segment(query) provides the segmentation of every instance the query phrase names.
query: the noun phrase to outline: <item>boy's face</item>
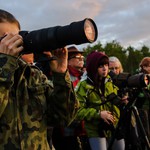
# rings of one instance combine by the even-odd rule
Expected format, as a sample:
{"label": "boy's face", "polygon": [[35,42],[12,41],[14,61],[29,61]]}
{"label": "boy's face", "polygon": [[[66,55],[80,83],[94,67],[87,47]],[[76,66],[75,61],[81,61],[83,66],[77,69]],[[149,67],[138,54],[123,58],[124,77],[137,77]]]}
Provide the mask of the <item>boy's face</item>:
{"label": "boy's face", "polygon": [[13,23],[5,22],[1,23],[0,24],[0,37],[2,37],[7,34],[9,33],[13,33],[17,34],[19,31],[19,29],[17,25]]}

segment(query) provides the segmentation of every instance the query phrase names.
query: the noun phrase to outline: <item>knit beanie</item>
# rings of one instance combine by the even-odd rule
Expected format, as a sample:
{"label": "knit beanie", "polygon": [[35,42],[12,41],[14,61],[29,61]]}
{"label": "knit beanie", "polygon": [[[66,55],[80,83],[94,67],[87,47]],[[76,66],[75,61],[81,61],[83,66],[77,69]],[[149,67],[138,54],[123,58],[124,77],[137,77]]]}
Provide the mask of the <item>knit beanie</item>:
{"label": "knit beanie", "polygon": [[107,55],[106,55],[102,52],[92,51],[94,52],[92,52],[87,56],[86,63],[86,67],[88,78],[89,76],[91,80],[94,81],[95,81],[96,75],[97,77],[98,68],[103,60],[104,60],[104,58],[106,59],[108,64],[109,64],[109,59]]}

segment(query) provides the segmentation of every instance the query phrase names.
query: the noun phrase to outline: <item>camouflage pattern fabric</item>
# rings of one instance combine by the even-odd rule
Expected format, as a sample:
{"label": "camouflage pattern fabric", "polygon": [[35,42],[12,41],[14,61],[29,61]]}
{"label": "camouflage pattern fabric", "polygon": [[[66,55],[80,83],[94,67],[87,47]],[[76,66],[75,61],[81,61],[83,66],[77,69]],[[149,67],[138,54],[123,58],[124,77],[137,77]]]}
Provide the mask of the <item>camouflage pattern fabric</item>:
{"label": "camouflage pattern fabric", "polygon": [[44,74],[35,66],[31,66],[16,58],[5,54],[0,54],[0,150],[50,150],[47,140],[47,126],[53,126],[62,125],[67,126],[73,119],[75,115],[76,111],[76,102],[74,93],[68,72],[64,73],[53,73],[53,84],[49,82]]}

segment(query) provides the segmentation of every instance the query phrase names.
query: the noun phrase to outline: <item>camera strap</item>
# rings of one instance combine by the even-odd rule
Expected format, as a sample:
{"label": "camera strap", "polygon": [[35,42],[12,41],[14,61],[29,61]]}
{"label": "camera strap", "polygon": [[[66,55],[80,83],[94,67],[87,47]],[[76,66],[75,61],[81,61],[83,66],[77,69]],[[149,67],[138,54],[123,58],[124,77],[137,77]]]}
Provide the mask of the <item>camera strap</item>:
{"label": "camera strap", "polygon": [[[86,93],[85,100],[86,98],[86,104],[88,108],[90,105],[93,106],[100,106],[108,103],[110,101],[107,101],[105,97],[101,94],[99,90],[96,90],[95,88],[93,89],[88,89]],[[99,104],[93,103],[88,101],[90,100],[88,98],[89,96],[92,92],[97,93],[101,99],[102,102]],[[107,106],[110,108],[110,107],[108,104]]]}

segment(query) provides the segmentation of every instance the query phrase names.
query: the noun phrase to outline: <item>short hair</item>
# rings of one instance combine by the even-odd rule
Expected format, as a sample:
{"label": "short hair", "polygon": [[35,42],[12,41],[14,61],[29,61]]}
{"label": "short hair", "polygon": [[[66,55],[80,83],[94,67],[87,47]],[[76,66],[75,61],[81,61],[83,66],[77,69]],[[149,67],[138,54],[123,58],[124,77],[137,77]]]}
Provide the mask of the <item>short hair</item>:
{"label": "short hair", "polygon": [[123,72],[123,68],[121,63],[119,59],[118,58],[114,56],[110,56],[109,58],[109,62],[118,62],[119,66],[120,73]]}
{"label": "short hair", "polygon": [[147,70],[143,67],[147,67],[150,66],[150,57],[144,57],[139,64],[139,68],[140,72],[147,73]]}
{"label": "short hair", "polygon": [[141,67],[145,66],[149,66],[150,64],[150,57],[144,57],[141,61],[139,65]]}
{"label": "short hair", "polygon": [[10,13],[4,10],[0,9],[0,23],[9,22],[9,23],[13,23],[17,25],[19,29],[21,28],[20,25],[19,21]]}

